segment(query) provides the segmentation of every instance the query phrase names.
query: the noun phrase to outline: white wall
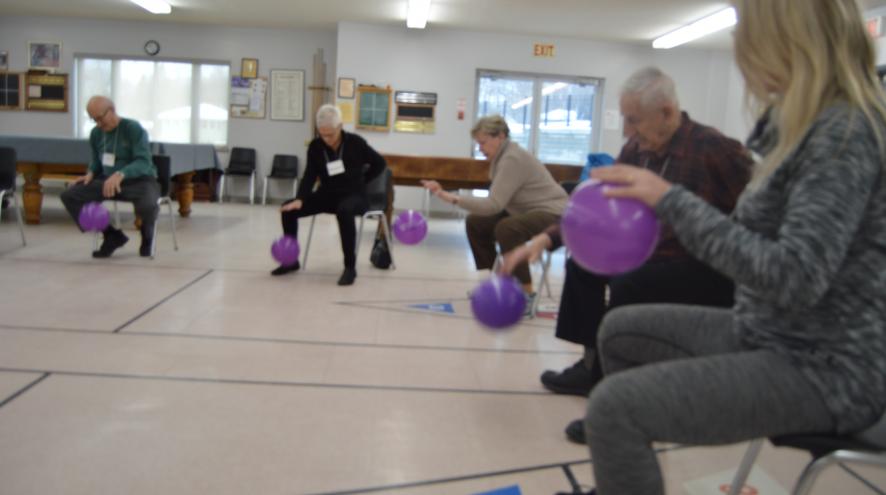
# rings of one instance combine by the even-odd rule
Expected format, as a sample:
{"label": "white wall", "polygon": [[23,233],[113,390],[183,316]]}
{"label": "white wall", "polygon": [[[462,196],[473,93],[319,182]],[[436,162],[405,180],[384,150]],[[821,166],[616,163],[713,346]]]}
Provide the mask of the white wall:
{"label": "white wall", "polygon": [[[57,41],[62,43],[62,72],[73,75],[74,54],[104,54],[120,56],[145,56],[143,45],[149,39],[158,40],[162,48],[158,59],[173,58],[230,61],[232,75],[240,72],[241,57],[257,58],[259,62],[259,76],[268,76],[270,69],[306,69],[306,87],[313,79],[313,55],[322,48],[327,66],[327,81],[333,81],[335,70],[336,35],[334,31],[259,29],[156,22],[126,22],[68,18],[0,16],[0,48],[9,51],[11,71],[27,71],[27,41]],[[269,173],[273,154],[298,154],[303,165],[305,157],[305,142],[310,136],[310,92],[305,97],[306,117],[305,122],[275,121],[264,119],[230,119],[229,124],[229,146],[256,147],[261,175]],[[74,135],[73,114],[74,109],[73,104],[67,113],[21,111],[0,111],[0,134],[11,134],[70,137]],[[246,180],[232,181],[231,193],[246,196]],[[291,187],[284,187],[281,183],[270,191],[286,197],[291,194]],[[227,153],[219,153],[222,166],[227,164]]]}
{"label": "white wall", "polygon": [[[156,22],[122,22],[86,19],[4,16],[0,18],[0,48],[10,50],[10,71],[26,71],[27,41],[61,41],[63,72],[72,73],[73,56],[78,53],[144,56],[143,45],[149,38],[161,42],[160,58],[204,59],[230,61],[232,73],[239,72],[241,57],[259,58],[259,74],[267,76],[270,68],[305,69],[307,82],[312,79],[312,55],[319,49],[324,49],[328,86],[335,86],[336,77],[352,77],[362,84],[390,85],[396,90],[430,91],[438,94],[436,132],[430,135],[361,132],[378,151],[394,153],[445,156],[470,156],[469,130],[473,121],[476,69],[492,69],[603,78],[603,110],[618,110],[618,89],[628,75],[644,65],[658,65],[675,78],[681,103],[694,119],[718,127],[730,136],[743,139],[749,127],[741,109],[743,86],[729,51],[682,48],[660,51],[644,46],[598,42],[568,38],[524,36],[440,29],[410,30],[406,28],[355,23],[340,23],[337,32],[323,31],[239,28]],[[274,153],[297,154],[304,162],[305,144],[310,132],[309,114],[305,122],[284,122],[265,119],[231,119],[229,126],[229,146],[256,147],[262,173],[267,173]],[[0,134],[73,136],[73,113],[22,112],[0,112]],[[398,188],[397,208],[420,208],[423,195],[415,188]],[[620,130],[603,131],[598,149],[616,155],[623,142]],[[532,47],[535,42],[555,44],[556,50],[554,58],[532,57]],[[466,100],[465,120],[456,120],[456,105],[459,98]],[[233,193],[245,197],[245,181],[235,181]],[[288,189],[281,184],[271,194],[288,195]],[[227,154],[219,154],[222,165],[227,163]]]}
{"label": "white wall", "polygon": [[[716,127],[743,141],[748,128],[741,111],[743,83],[732,61],[732,51],[683,48],[662,51],[643,46],[598,42],[568,38],[548,38],[439,29],[411,30],[406,28],[353,23],[340,23],[338,28],[337,77],[356,77],[358,84],[390,85],[394,90],[413,90],[437,93],[436,132],[429,135],[383,132],[359,131],[374,147],[383,152],[438,156],[470,157],[470,129],[473,124],[476,69],[492,69],[561,75],[589,76],[603,79],[603,109],[618,111],[618,90],[630,73],[644,66],[656,64],[675,79],[682,106],[696,120]],[[620,130],[603,130],[599,150],[616,156],[624,141]],[[396,207],[401,208],[419,208],[422,194],[414,188],[398,188]],[[533,56],[533,43],[555,44],[555,58],[542,58]],[[467,103],[465,120],[456,120],[456,104],[463,97]],[[449,211],[449,207],[434,200],[433,209]]]}

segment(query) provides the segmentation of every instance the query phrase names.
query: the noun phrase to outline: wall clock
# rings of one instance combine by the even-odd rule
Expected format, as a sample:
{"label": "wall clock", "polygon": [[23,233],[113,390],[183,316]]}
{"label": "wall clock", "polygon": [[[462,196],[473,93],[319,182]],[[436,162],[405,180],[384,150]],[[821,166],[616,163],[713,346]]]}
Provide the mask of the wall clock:
{"label": "wall clock", "polygon": [[144,48],[145,53],[151,56],[157,55],[160,51],[160,45],[156,40],[150,40],[145,43]]}

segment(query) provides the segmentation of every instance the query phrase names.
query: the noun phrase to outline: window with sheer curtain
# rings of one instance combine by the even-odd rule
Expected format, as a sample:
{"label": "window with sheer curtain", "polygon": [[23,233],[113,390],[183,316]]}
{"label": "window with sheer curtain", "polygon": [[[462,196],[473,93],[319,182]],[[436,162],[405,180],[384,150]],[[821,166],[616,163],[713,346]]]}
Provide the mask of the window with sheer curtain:
{"label": "window with sheer curtain", "polygon": [[[503,116],[508,124],[511,139],[532,153],[544,163],[584,165],[588,154],[592,152],[599,132],[595,117],[598,113],[600,79],[574,76],[556,76],[484,70],[479,70],[477,76],[477,99],[476,104],[477,118],[495,113]],[[481,158],[478,148],[474,145],[474,157]]]}
{"label": "window with sheer curtain", "polygon": [[75,116],[78,137],[87,138],[94,124],[86,112],[86,103],[93,95],[105,95],[113,99],[119,115],[136,120],[146,129],[152,142],[197,143],[223,146],[227,144],[228,126],[228,100],[231,68],[226,64],[202,62],[162,61],[97,57],[91,56],[76,58],[76,90],[77,108]]}

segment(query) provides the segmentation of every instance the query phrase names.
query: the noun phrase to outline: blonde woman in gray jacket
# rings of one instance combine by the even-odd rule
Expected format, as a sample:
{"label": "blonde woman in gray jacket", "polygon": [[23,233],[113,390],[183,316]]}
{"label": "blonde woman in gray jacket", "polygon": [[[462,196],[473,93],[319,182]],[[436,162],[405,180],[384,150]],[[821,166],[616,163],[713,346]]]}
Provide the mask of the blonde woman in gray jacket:
{"label": "blonde woman in gray jacket", "polygon": [[[440,199],[458,206],[469,212],[466,222],[467,237],[473,253],[477,269],[492,269],[497,255],[496,242],[502,254],[522,245],[549,226],[558,222],[567,202],[568,195],[539,160],[509,139],[509,127],[500,115],[489,115],[478,120],[471,132],[481,151],[490,161],[490,175],[491,183],[488,197],[481,198],[444,191],[437,181],[422,181],[423,186]],[[512,272],[520,282],[528,295],[532,294],[532,283],[528,265],[524,262]]]}
{"label": "blonde woman in gray jacket", "polygon": [[599,495],[655,495],[665,493],[652,442],[713,445],[733,443],[755,438],[798,433],[853,433],[874,424],[886,410],[886,105],[874,65],[874,51],[855,0],[734,0],[739,20],[735,30],[735,56],[752,98],[767,108],[748,145],[762,157],[750,186],[742,194],[732,216],[720,212],[684,188],[639,168],[622,165],[595,170],[594,178],[623,185],[610,195],[635,198],[655,208],[659,217],[673,227],[682,245],[693,255],[736,281],[735,305],[732,310],[670,305],[642,305],[619,308],[606,315],[598,338],[605,378],[591,393],[585,423]]}

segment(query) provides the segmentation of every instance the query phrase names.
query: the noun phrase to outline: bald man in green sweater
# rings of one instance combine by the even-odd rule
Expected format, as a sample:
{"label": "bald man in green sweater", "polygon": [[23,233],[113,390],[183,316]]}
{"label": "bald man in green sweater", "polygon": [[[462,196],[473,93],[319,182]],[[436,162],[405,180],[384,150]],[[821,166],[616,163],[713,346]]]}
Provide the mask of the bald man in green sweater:
{"label": "bald man in green sweater", "polygon": [[[136,214],[141,218],[141,245],[139,251],[140,256],[150,257],[154,227],[159,208],[157,203],[160,193],[156,169],[153,162],[147,133],[137,121],[119,117],[116,112],[113,101],[103,96],[93,96],[87,104],[87,112],[96,125],[91,132],[89,140],[92,152],[92,157],[86,174],[80,177],[61,194],[61,201],[76,223],[82,206],[90,202],[99,202],[110,199],[133,202]],[[128,237],[118,228],[109,225],[103,232],[103,242],[98,250],[91,253],[94,258],[106,258],[128,241]]]}

